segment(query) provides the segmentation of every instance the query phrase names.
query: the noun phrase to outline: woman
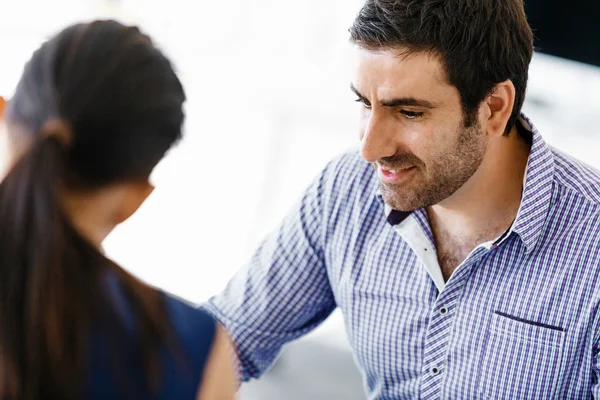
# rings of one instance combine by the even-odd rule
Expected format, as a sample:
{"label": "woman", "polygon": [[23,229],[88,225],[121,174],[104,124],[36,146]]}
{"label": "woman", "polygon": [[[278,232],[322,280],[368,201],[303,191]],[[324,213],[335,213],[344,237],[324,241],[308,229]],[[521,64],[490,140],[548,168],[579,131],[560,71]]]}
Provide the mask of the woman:
{"label": "woman", "polygon": [[208,315],[137,281],[100,252],[101,243],[114,227],[132,215],[152,191],[148,176],[169,149],[181,138],[185,93],[169,61],[137,28],[124,26],[111,20],[70,26],[37,49],[25,67],[15,93],[4,112],[10,163],[0,185],[0,399],[205,399],[232,399],[237,385],[227,336]]}

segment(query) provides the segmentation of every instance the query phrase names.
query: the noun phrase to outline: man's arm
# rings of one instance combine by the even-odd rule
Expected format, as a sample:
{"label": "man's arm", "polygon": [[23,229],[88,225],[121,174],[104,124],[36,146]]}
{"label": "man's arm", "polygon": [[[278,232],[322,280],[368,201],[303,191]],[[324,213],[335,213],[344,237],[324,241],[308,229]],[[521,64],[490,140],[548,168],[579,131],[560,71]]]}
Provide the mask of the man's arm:
{"label": "man's arm", "polygon": [[224,325],[232,337],[237,349],[243,381],[259,377],[273,361],[284,344],[312,330],[328,317],[336,306],[329,282],[324,260],[323,186],[327,169],[306,190],[301,200],[288,214],[280,226],[264,240],[248,264],[235,275],[221,294],[210,299],[203,307]]}
{"label": "man's arm", "polygon": [[592,380],[591,385],[592,398],[595,399],[600,400],[600,304],[596,303],[594,307],[594,311],[593,313],[594,319],[592,324],[593,328],[592,328],[595,333],[593,347],[593,356],[591,366],[592,366],[591,377]]}
{"label": "man's arm", "polygon": [[600,399],[600,353],[596,352],[593,359],[592,368],[592,399]]}

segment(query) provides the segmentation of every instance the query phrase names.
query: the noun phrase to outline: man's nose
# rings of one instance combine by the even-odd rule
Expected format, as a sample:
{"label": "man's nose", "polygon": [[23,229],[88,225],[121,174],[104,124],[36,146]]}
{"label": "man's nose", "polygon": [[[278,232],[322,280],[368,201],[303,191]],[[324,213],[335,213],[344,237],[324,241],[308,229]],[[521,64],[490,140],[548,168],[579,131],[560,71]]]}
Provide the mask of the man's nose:
{"label": "man's nose", "polygon": [[393,132],[386,125],[385,119],[372,112],[361,134],[360,153],[361,157],[367,162],[372,163],[381,158],[393,156],[397,150]]}

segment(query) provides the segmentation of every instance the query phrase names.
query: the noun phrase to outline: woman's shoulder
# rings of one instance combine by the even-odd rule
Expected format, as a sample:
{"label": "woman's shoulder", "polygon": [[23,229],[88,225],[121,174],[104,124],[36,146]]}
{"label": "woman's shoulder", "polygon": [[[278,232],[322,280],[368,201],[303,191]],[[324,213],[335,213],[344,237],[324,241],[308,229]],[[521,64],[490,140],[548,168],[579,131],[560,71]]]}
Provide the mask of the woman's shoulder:
{"label": "woman's shoulder", "polygon": [[216,325],[213,317],[203,309],[188,301],[166,292],[161,292],[163,296],[167,313],[171,321],[175,328],[179,329],[183,332],[193,331],[193,332],[206,330],[210,333],[214,333]]}
{"label": "woman's shoulder", "polygon": [[186,352],[200,356],[197,360],[201,360],[205,362],[215,337],[217,327],[215,319],[205,311],[186,301],[168,293],[163,293],[167,315],[170,322],[172,331],[177,337],[177,341],[185,348]]}
{"label": "woman's shoulder", "polygon": [[[216,322],[212,316],[192,303],[165,291],[155,289],[161,297],[165,312],[166,322],[168,331],[175,333],[177,340],[183,343],[180,344],[200,348],[209,347],[214,339],[216,328]],[[115,276],[109,276],[107,283],[107,290],[112,304],[116,309],[118,315],[126,330],[137,337],[137,329],[132,307],[128,297],[125,293],[124,285]]]}
{"label": "woman's shoulder", "polygon": [[[206,312],[190,303],[173,295],[159,291],[164,309],[166,340],[157,350],[160,362],[160,375],[157,395],[150,398],[194,399],[218,333],[216,321]],[[90,389],[93,394],[90,398],[122,398],[118,382],[118,375],[123,376],[133,391],[146,396],[148,388],[144,372],[144,358],[141,346],[142,339],[129,302],[124,294],[122,286],[118,284],[109,289],[109,294],[117,310],[120,328],[110,330],[102,329],[95,329],[92,336]]]}
{"label": "woman's shoulder", "polygon": [[169,294],[164,293],[164,298],[167,316],[170,323],[170,330],[175,339],[170,347],[164,347],[162,359],[163,363],[163,391],[165,398],[196,398],[188,396],[196,393],[200,384],[217,336],[217,325],[215,320],[206,312],[181,299]]}

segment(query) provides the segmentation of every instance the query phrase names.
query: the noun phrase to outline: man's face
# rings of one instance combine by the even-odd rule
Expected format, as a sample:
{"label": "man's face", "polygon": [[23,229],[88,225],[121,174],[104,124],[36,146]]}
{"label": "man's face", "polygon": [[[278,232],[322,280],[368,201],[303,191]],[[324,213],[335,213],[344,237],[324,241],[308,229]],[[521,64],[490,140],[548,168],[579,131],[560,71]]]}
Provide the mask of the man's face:
{"label": "man's face", "polygon": [[403,211],[409,211],[437,204],[451,196],[475,173],[481,164],[486,150],[488,137],[481,129],[476,114],[472,126],[466,127],[458,90],[446,82],[445,73],[438,58],[425,53],[419,53],[400,58],[398,50],[368,50],[359,48],[357,73],[352,84],[352,88],[361,104],[360,130],[361,156],[377,169],[383,198],[392,208]]}

